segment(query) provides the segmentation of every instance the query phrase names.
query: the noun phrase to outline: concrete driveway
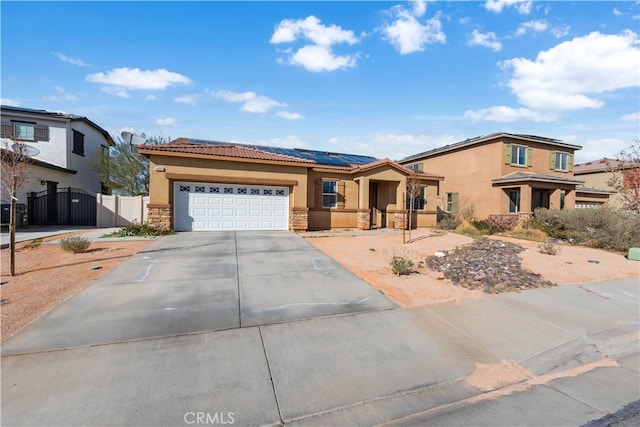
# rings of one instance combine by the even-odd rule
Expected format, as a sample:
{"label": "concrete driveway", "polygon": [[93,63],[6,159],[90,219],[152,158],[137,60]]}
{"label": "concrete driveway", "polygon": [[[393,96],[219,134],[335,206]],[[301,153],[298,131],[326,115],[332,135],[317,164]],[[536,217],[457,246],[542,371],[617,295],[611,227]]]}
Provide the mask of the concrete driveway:
{"label": "concrete driveway", "polygon": [[268,324],[306,318],[394,308],[395,304],[297,235],[286,232],[234,232],[204,233],[177,233],[158,240],[76,295],[39,319],[3,344],[2,354],[11,354],[123,341]]}
{"label": "concrete driveway", "polygon": [[[399,308],[295,235],[288,233],[185,233],[164,237],[4,343],[2,363],[2,422],[6,425],[221,425],[579,425],[613,412],[640,398],[638,352],[639,292],[637,279],[578,286],[567,286],[408,309]],[[466,380],[481,365],[497,366],[505,360],[521,365],[533,380],[499,397],[504,384],[486,390]],[[617,361],[573,377],[562,372],[607,359]]]}

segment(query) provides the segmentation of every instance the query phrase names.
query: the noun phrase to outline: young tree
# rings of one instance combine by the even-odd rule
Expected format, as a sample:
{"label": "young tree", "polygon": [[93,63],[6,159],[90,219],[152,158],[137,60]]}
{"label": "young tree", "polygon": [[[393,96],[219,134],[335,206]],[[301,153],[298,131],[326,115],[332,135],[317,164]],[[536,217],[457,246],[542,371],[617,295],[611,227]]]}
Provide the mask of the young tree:
{"label": "young tree", "polygon": [[409,212],[408,217],[408,221],[409,239],[411,239],[412,220],[413,212],[415,209],[415,201],[417,197],[421,194],[423,188],[419,179],[412,177],[407,177],[406,188],[407,186],[406,193],[408,202]]}
{"label": "young tree", "polygon": [[28,177],[28,171],[27,167],[29,160],[28,149],[22,142],[17,142],[10,147],[7,142],[3,142],[1,149],[1,171],[2,193],[10,199],[10,222],[9,226],[10,232],[10,275],[15,276],[15,238],[17,222],[17,193]]}
{"label": "young tree", "polygon": [[[107,152],[103,152],[99,153],[98,162],[94,167],[104,185],[116,194],[129,196],[148,195],[149,191],[149,160],[145,157],[138,154],[135,147],[119,138],[117,138],[115,146],[110,148]],[[147,138],[146,144],[161,144],[169,141],[169,137],[159,136]]]}
{"label": "young tree", "polygon": [[609,172],[611,172],[611,178],[606,182],[609,186],[618,192],[622,209],[628,210],[640,213],[640,140],[636,140],[631,146],[629,150],[624,150],[617,154],[615,162],[608,162],[607,167]]}

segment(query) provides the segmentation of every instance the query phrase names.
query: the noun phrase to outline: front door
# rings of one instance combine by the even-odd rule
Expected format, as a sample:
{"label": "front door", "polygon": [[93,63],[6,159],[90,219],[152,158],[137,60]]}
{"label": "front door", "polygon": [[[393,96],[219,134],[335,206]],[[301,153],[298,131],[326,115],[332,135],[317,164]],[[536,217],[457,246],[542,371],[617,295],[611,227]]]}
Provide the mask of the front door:
{"label": "front door", "polygon": [[532,192],[532,212],[538,208],[544,208],[549,209],[550,205],[550,190],[538,190],[534,189]]}
{"label": "front door", "polygon": [[381,212],[378,208],[378,197],[379,183],[375,182],[370,184],[369,189],[369,202],[371,214],[370,215],[370,228],[377,228],[381,227],[382,220],[382,216]]}

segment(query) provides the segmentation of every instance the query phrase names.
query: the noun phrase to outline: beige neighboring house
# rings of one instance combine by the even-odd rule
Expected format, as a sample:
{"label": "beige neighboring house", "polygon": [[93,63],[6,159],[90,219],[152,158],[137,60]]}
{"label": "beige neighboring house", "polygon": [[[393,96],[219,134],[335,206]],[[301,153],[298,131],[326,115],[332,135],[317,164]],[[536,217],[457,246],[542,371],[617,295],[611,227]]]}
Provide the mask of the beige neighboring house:
{"label": "beige neighboring house", "polygon": [[250,230],[317,230],[337,228],[367,229],[384,227],[401,228],[406,225],[405,200],[408,179],[419,182],[420,193],[415,199],[418,210],[412,223],[418,226],[431,226],[436,224],[436,199],[442,176],[423,172],[416,172],[388,159],[378,159],[368,156],[310,150],[181,138],[164,145],[140,145],[138,151],[150,159],[150,200],[148,206],[149,222],[179,231]]}
{"label": "beige neighboring house", "polygon": [[[615,189],[611,187],[608,183],[613,176],[614,172],[623,174],[623,179],[629,180],[625,175],[625,170],[633,166],[633,163],[620,161],[613,159],[604,158],[575,165],[574,174],[580,179],[584,181],[584,186],[577,189],[576,208],[594,208],[606,205],[616,208],[621,208],[621,201],[620,196]],[[626,180],[623,184],[627,184]]]}
{"label": "beige neighboring house", "polygon": [[553,139],[530,135],[496,133],[489,135],[470,139],[410,156],[399,161],[402,165],[418,171],[425,170],[445,178],[441,185],[437,203],[445,211],[455,213],[467,207],[473,207],[476,218],[483,219],[496,215],[530,214],[538,207],[557,209],[574,209],[577,187],[583,184],[582,180],[574,178],[573,167],[574,153],[582,147]]}

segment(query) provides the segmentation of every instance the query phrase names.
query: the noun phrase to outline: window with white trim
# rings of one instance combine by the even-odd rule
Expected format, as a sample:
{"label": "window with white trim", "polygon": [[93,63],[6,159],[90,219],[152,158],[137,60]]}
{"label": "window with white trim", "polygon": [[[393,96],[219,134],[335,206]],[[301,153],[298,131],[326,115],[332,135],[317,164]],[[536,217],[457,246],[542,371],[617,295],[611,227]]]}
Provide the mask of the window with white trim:
{"label": "window with white trim", "polygon": [[556,152],[555,155],[555,168],[556,170],[567,171],[568,169],[568,154],[566,153]]}
{"label": "window with white trim", "polygon": [[512,147],[511,164],[525,166],[527,165],[527,160],[526,156],[527,152],[527,147],[514,145]]}
{"label": "window with white trim", "polygon": [[336,208],[338,200],[337,181],[328,181],[322,180],[322,208]]}

